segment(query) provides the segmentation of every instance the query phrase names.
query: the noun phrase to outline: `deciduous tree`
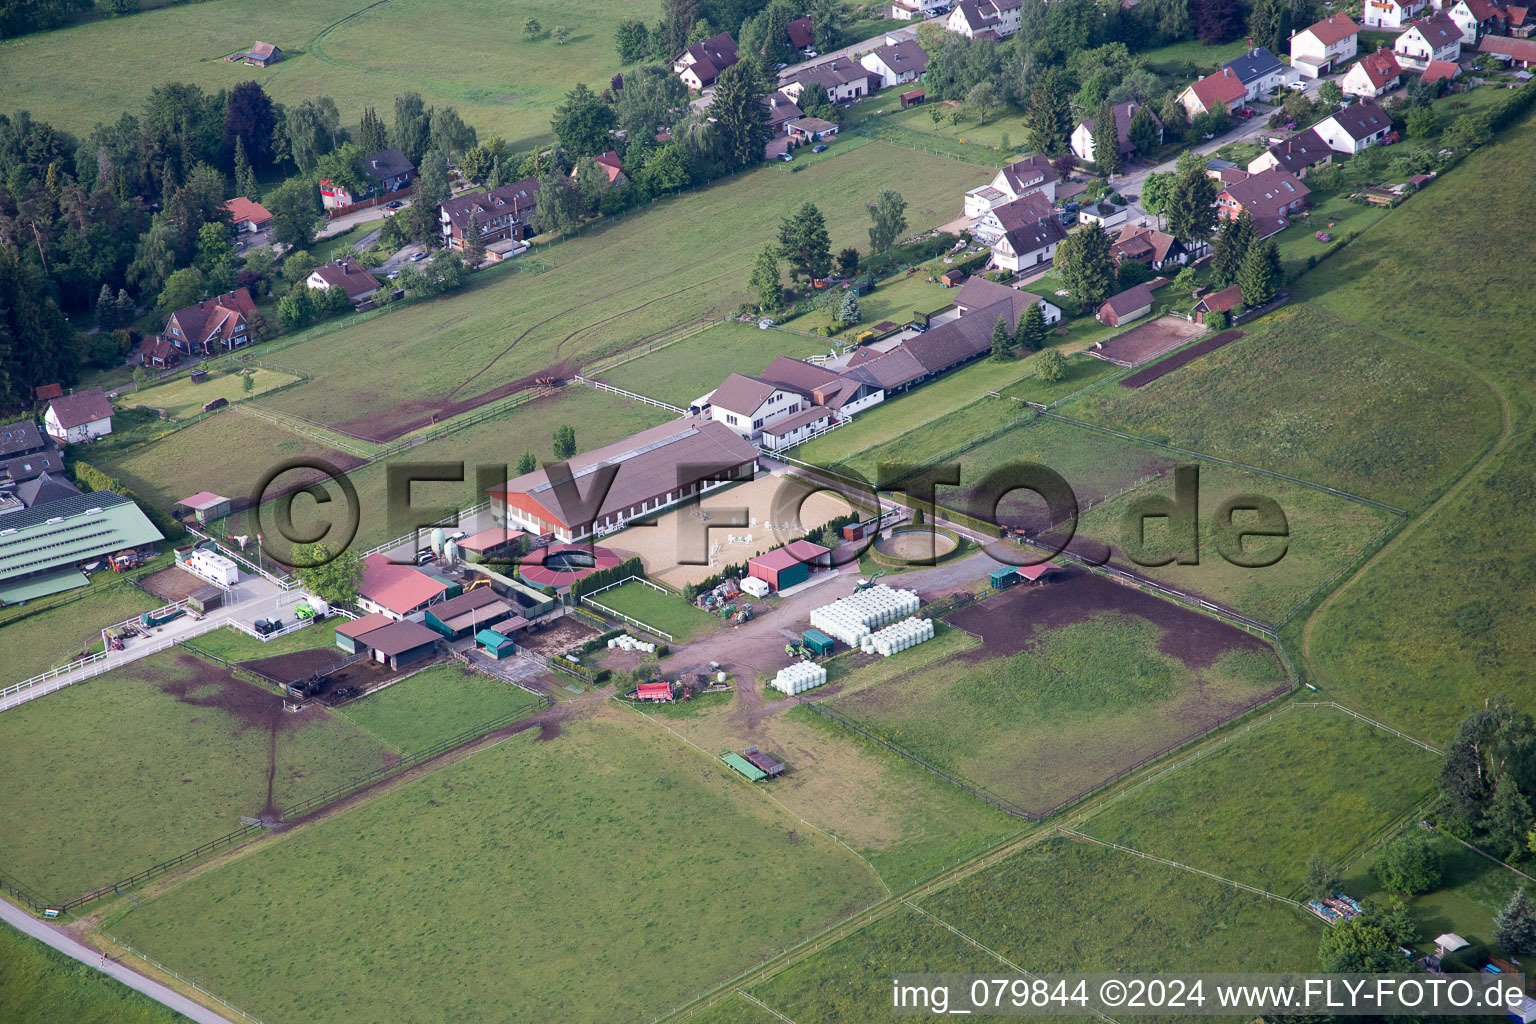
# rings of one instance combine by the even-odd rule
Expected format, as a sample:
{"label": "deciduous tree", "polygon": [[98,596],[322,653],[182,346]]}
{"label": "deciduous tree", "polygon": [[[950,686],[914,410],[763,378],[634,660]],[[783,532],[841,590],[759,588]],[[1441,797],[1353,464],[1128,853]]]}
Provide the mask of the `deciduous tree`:
{"label": "deciduous tree", "polygon": [[300,547],[298,560],[310,567],[294,569],[294,574],[306,588],[322,599],[334,605],[350,606],[356,603],[363,574],[362,562],[352,548],[336,553],[324,543]]}
{"label": "deciduous tree", "polygon": [[565,101],[556,109],[551,126],[567,156],[573,160],[582,156],[601,154],[609,148],[611,138],[610,134],[617,122],[613,107],[603,102],[585,83],[581,83],[566,94]]}
{"label": "deciduous tree", "polygon": [[313,182],[306,179],[294,178],[285,182],[272,192],[264,204],[272,216],[273,237],[276,242],[291,249],[307,248],[314,239],[320,213],[320,207],[317,188]]}
{"label": "deciduous tree", "polygon": [[620,22],[615,33],[615,44],[622,65],[629,65],[644,60],[648,54],[650,46],[648,30],[644,22],[637,19],[627,19]]}
{"label": "deciduous tree", "polygon": [[1441,869],[1439,857],[1424,834],[1416,829],[1400,833],[1383,848],[1373,868],[1373,872],[1386,890],[1395,894],[1410,895],[1431,891],[1439,884]]}
{"label": "deciduous tree", "polygon": [[907,229],[907,221],[905,217],[906,202],[900,194],[892,190],[886,189],[879,192],[874,202],[867,205],[873,225],[869,228],[870,247],[871,253],[881,253],[889,265],[895,244]]}
{"label": "deciduous tree", "polygon": [[783,292],[780,278],[779,259],[774,249],[770,244],[761,250],[755,260],[750,282],[750,286],[758,298],[759,306],[765,310],[775,310],[782,304]]}
{"label": "deciduous tree", "polygon": [[1322,899],[1333,896],[1341,886],[1341,874],[1337,865],[1325,859],[1315,851],[1309,858],[1303,882],[1304,892],[1309,899]]}
{"label": "deciduous tree", "polygon": [[1066,360],[1057,349],[1050,349],[1039,353],[1035,360],[1035,369],[1036,375],[1043,383],[1052,384],[1058,383],[1066,377]]}
{"label": "deciduous tree", "polygon": [[575,431],[571,425],[560,425],[554,431],[552,447],[554,456],[558,460],[567,460],[575,456],[578,452]]}
{"label": "deciduous tree", "polygon": [[830,240],[823,215],[813,202],[805,202],[795,213],[781,221],[779,236],[779,254],[790,266],[792,279],[806,279],[812,281],[827,277],[831,264]]}

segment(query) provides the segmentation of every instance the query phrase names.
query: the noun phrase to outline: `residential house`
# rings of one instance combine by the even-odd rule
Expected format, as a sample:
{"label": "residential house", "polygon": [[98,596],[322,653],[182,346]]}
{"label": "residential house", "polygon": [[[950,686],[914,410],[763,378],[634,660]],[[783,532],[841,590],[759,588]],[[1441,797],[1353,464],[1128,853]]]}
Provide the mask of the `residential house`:
{"label": "residential house", "polygon": [[738,45],[729,33],[721,33],[690,46],[675,59],[672,66],[674,73],[680,76],[689,89],[699,91],[714,84],[720,72],[738,62]]}
{"label": "residential house", "polygon": [[1217,196],[1218,215],[1223,219],[1236,219],[1244,210],[1253,216],[1259,238],[1265,238],[1289,226],[1288,215],[1304,206],[1310,189],[1288,171],[1276,167],[1228,184]]}
{"label": "residential house", "polygon": [[756,440],[765,428],[808,408],[811,404],[807,396],[797,390],[775,384],[759,378],[732,372],[707,400],[709,418],[728,426],[747,440]]}
{"label": "residential house", "polygon": [[1528,69],[1536,62],[1536,41],[1525,39],[1507,37],[1485,36],[1479,43],[1479,52],[1492,55],[1497,59],[1510,65]]}
{"label": "residential house", "polygon": [[13,487],[48,473],[59,473],[65,470],[64,459],[52,438],[44,436],[38,425],[29,419],[0,426],[0,487]]}
{"label": "residential house", "polygon": [[801,17],[790,21],[786,25],[786,31],[791,48],[798,51],[809,49],[813,46],[812,20],[808,17]]}
{"label": "residential house", "polygon": [[383,615],[391,619],[421,621],[427,607],[445,600],[449,587],[447,583],[420,571],[412,565],[395,563],[384,553],[376,553],[363,558],[363,575],[358,587],[358,605],[364,612]]}
{"label": "residential house", "polygon": [[1431,61],[1459,62],[1462,29],[1446,12],[1441,12],[1415,22],[1397,37],[1393,49],[1399,63],[1406,68],[1424,68]]}
{"label": "residential house", "polygon": [[[1137,150],[1130,138],[1130,127],[1132,119],[1141,105],[1132,100],[1113,107],[1119,150],[1122,156],[1129,156]],[[1082,160],[1089,163],[1097,162],[1094,144],[1094,119],[1090,117],[1079,122],[1072,134],[1070,144],[1073,153]],[[1162,127],[1152,110],[1147,108],[1157,126],[1158,142],[1162,142]]]}
{"label": "residential house", "polygon": [[918,80],[925,73],[928,63],[928,55],[916,40],[908,40],[884,45],[858,58],[863,67],[873,74],[878,75],[880,80],[879,88],[886,88]]}
{"label": "residential house", "polygon": [[[1002,302],[1010,303],[1006,315],[1011,326],[1016,324],[1032,304],[1042,309],[1046,323],[1051,324],[1059,322],[1061,318],[1060,308],[1038,295],[976,276],[969,279],[960,289],[954,300],[954,304],[964,317],[981,311],[994,309]],[[995,324],[995,314],[991,322]]]}
{"label": "residential house", "polygon": [[796,72],[793,77],[782,85],[781,91],[796,102],[800,100],[803,90],[812,83],[821,84],[832,102],[841,103],[867,95],[879,88],[879,76],[871,72],[860,63],[843,56]]}
{"label": "residential house", "polygon": [[1018,31],[1021,22],[1022,0],[961,0],[953,8],[945,24],[947,30],[969,38],[984,38],[1001,39],[1012,35]]}
{"label": "residential house", "polygon": [[893,0],[890,12],[891,19],[904,21],[921,20],[927,20],[935,15],[937,8],[945,6],[950,0]]}
{"label": "residential house", "polygon": [[1290,42],[1291,66],[1304,77],[1316,78],[1335,72],[1356,56],[1360,28],[1346,13],[1339,12],[1291,35]]}
{"label": "residential house", "polygon": [[773,385],[801,393],[811,405],[827,409],[839,420],[849,419],[855,414],[883,401],[885,396],[882,390],[861,379],[838,373],[821,366],[786,357],[776,357],[759,376]]}
{"label": "residential house", "polygon": [[1517,39],[1528,39],[1536,29],[1536,17],[1533,17],[1528,6],[1506,4],[1502,9],[1505,22],[1507,35]]}
{"label": "residential house", "polygon": [[1426,0],[1364,0],[1362,20],[1363,27],[1375,29],[1397,29],[1406,26],[1426,8]]}
{"label": "residential house", "polygon": [[1090,225],[1097,225],[1107,230],[1125,224],[1128,218],[1128,207],[1110,202],[1088,203],[1079,209],[1078,218],[1079,224]]}
{"label": "residential house", "polygon": [[993,265],[1016,273],[1030,268],[1046,266],[1050,263],[1060,242],[1066,238],[1066,233],[1050,200],[1041,192],[1035,192],[987,211],[973,226],[973,236],[991,248]]}
{"label": "residential house", "polygon": [[1142,263],[1155,271],[1168,267],[1184,265],[1190,262],[1191,254],[1184,244],[1171,235],[1153,228],[1124,225],[1111,248],[1111,254],[1117,266],[1128,260]]}
{"label": "residential house", "polygon": [[1245,98],[1249,101],[1255,101],[1284,86],[1288,76],[1286,66],[1267,47],[1258,47],[1227,63],[1224,68],[1232,71],[1243,84],[1245,91]]}
{"label": "residential house", "polygon": [[1225,289],[1206,295],[1197,302],[1193,311],[1195,322],[1205,324],[1210,313],[1228,313],[1244,304],[1240,285],[1235,284]]}
{"label": "residential house", "polygon": [[760,97],[766,108],[766,119],[771,137],[782,134],[787,124],[804,116],[800,108],[782,90]]}
{"label": "residential house", "polygon": [[139,362],[143,367],[155,369],[165,369],[175,366],[179,361],[179,354],[171,342],[162,336],[146,336],[139,347]]}
{"label": "residential house", "polygon": [[112,433],[112,407],[101,388],[97,387],[76,392],[51,401],[44,415],[44,428],[50,437],[61,444],[73,444],[89,441]]}
{"label": "residential house", "polygon": [[256,233],[268,225],[272,219],[272,215],[259,204],[245,197],[237,197],[226,202],[222,208],[230,213],[232,221],[237,232]]}
{"label": "residential house", "polygon": [[838,125],[822,119],[813,117],[803,117],[785,124],[785,131],[791,138],[807,142],[817,141],[834,137],[838,132]]}
{"label": "residential house", "polygon": [[1248,174],[1257,174],[1269,169],[1278,167],[1302,179],[1311,168],[1330,163],[1335,153],[1313,127],[1309,128],[1286,139],[1275,143],[1247,164]]}
{"label": "residential house", "polygon": [[1334,113],[1312,127],[1328,146],[1338,152],[1353,155],[1382,140],[1391,130],[1391,118],[1373,100],[1363,99]]}
{"label": "residential house", "polygon": [[1191,118],[1210,111],[1221,110],[1229,112],[1244,104],[1248,99],[1247,87],[1230,67],[1224,66],[1215,73],[1203,77],[1180,92],[1177,98]]}
{"label": "residential house", "polygon": [[538,180],[531,177],[481,193],[465,193],[454,197],[439,206],[439,221],[444,244],[454,250],[462,250],[465,233],[472,217],[478,219],[481,238],[487,244],[509,240],[523,240],[535,233],[529,223],[535,211]]}
{"label": "residential house", "polygon": [[240,56],[246,64],[255,66],[266,67],[283,59],[283,53],[278,46],[257,41],[250,50]]}
{"label": "residential house", "polygon": [[1505,13],[1490,0],[1458,0],[1452,5],[1445,5],[1440,8],[1462,31],[1461,44],[1474,47],[1482,36],[1498,32],[1506,23]]}
{"label": "residential house", "polygon": [[250,343],[248,318],[256,313],[256,307],[248,291],[243,287],[219,296],[173,312],[167,321],[163,336],[185,355],[212,355],[216,349],[232,350]]}
{"label": "residential house", "polygon": [[[610,186],[626,184],[628,180],[623,171],[621,159],[616,151],[609,150],[593,158],[600,171],[604,173]],[[576,169],[573,168],[572,177],[576,177]]]}
{"label": "residential house", "polygon": [[1144,282],[1111,296],[1101,304],[1096,313],[1096,320],[1110,326],[1120,326],[1150,313],[1154,299],[1152,292],[1148,284]]}
{"label": "residential house", "polygon": [[1344,95],[1370,99],[1377,98],[1399,87],[1401,83],[1402,69],[1393,52],[1379,48],[1376,52],[1367,55],[1349,69],[1339,81]]}
{"label": "residential house", "polygon": [[315,290],[327,290],[331,288],[338,288],[345,292],[352,303],[359,303],[372,296],[380,290],[382,283],[353,259],[341,259],[318,266],[306,279],[306,286]]}
{"label": "residential house", "polygon": [[1461,72],[1461,66],[1457,63],[1441,61],[1431,61],[1424,69],[1420,76],[1422,81],[1431,83],[1443,80],[1449,81],[1458,78]]}
{"label": "residential house", "polygon": [[417,170],[398,148],[387,148],[366,158],[363,163],[363,172],[377,183],[378,192],[386,193],[397,192],[409,188],[417,174]]}
{"label": "residential house", "polygon": [[1047,157],[1036,153],[1001,169],[989,184],[969,190],[965,195],[964,208],[965,216],[974,220],[983,216],[996,207],[1037,193],[1054,203],[1058,177]]}

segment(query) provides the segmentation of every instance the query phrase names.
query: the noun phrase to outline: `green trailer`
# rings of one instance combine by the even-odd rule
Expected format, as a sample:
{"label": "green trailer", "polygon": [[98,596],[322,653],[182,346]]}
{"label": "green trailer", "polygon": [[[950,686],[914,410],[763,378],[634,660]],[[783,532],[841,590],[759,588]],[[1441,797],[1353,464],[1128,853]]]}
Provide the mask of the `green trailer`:
{"label": "green trailer", "polygon": [[802,644],[817,656],[826,656],[832,654],[835,646],[835,641],[829,636],[815,629],[808,629],[802,633]]}
{"label": "green trailer", "polygon": [[989,579],[993,588],[1001,590],[1013,585],[1019,581],[1019,576],[1016,569],[1011,567],[994,570],[989,574]]}

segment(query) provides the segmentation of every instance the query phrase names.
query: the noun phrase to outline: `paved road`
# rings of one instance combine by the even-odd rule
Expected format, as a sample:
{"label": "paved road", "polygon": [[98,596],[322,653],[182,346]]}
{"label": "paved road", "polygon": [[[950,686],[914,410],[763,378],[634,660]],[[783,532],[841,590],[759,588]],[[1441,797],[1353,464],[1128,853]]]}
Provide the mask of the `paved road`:
{"label": "paved road", "polygon": [[[357,211],[329,220],[317,235],[322,239],[343,233],[361,224],[381,219],[396,212],[382,205]],[[402,209],[410,206],[410,200],[404,200]]]}
{"label": "paved road", "polygon": [[234,1024],[230,1020],[192,1001],[163,985],[147,978],[126,966],[111,960],[104,962],[101,954],[66,935],[57,929],[35,918],[4,900],[0,900],[0,918],[13,927],[88,966],[99,970],[118,981],[200,1024]]}

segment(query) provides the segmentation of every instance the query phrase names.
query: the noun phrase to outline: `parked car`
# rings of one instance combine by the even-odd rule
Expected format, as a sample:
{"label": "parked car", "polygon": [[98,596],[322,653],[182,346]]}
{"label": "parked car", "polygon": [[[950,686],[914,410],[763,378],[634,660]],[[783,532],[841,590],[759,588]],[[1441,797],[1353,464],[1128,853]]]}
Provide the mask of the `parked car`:
{"label": "parked car", "polygon": [[784,162],[791,162],[795,159],[792,153],[785,152],[779,155],[779,159]]}
{"label": "parked car", "polygon": [[403,201],[395,200],[386,204],[386,209],[397,210],[403,207]]}
{"label": "parked car", "polygon": [[828,147],[824,144],[819,144],[812,147],[812,153],[820,153],[825,151]]}
{"label": "parked car", "polygon": [[400,271],[396,270],[392,270],[387,275],[387,280],[394,280],[398,279]]}
{"label": "parked car", "polygon": [[765,318],[767,317],[758,320],[757,325],[759,329],[766,330],[771,328],[775,325],[775,321],[771,318]]}
{"label": "parked car", "polygon": [[430,548],[423,548],[418,550],[415,561],[417,565],[424,565],[429,563],[434,559],[434,554]]}
{"label": "parked car", "polygon": [[927,324],[914,320],[906,325],[908,329],[921,333],[925,332],[929,329]]}
{"label": "parked car", "polygon": [[777,63],[775,68],[777,71],[781,71],[787,69],[789,65],[785,63]]}
{"label": "parked car", "polygon": [[1292,90],[1298,92],[1304,92],[1307,87],[1306,83],[1299,81],[1296,81],[1288,83],[1287,87]]}
{"label": "parked car", "polygon": [[1255,113],[1251,107],[1238,108],[1234,113],[1237,116],[1246,119],[1252,118]]}
{"label": "parked car", "polygon": [[423,250],[412,254],[408,259],[412,262],[419,262],[427,258],[429,254],[427,251]]}
{"label": "parked car", "polygon": [[811,47],[807,47],[802,52],[803,56],[809,59],[814,59],[820,55],[818,51]]}

